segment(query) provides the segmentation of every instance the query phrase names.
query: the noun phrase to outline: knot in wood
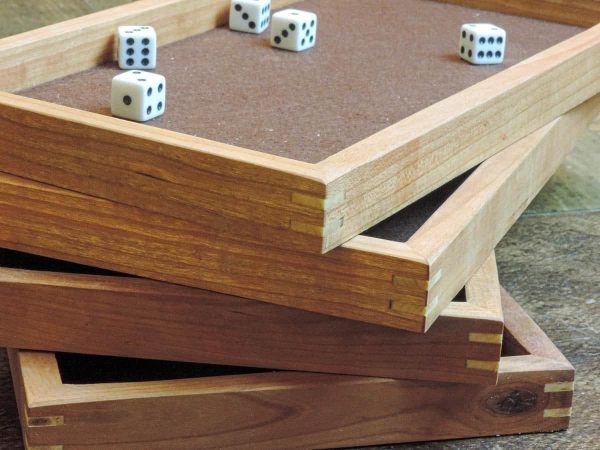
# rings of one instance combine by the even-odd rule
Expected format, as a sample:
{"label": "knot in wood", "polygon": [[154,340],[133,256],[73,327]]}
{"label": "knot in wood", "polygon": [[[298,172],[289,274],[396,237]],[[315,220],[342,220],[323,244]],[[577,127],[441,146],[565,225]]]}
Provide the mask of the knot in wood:
{"label": "knot in wood", "polygon": [[511,415],[523,413],[535,407],[537,403],[537,393],[523,389],[519,390],[513,390],[507,393],[503,392],[493,394],[488,400],[486,406],[494,412],[498,414],[507,415]]}

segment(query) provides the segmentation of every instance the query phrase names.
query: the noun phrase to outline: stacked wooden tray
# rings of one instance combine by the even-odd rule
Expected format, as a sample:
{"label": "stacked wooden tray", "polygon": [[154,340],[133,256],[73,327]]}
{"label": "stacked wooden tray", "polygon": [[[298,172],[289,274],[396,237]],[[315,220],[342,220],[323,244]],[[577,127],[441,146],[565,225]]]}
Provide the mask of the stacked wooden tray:
{"label": "stacked wooden tray", "polygon": [[504,351],[499,367],[500,375],[497,385],[480,385],[356,377],[295,372],[273,372],[237,373],[230,367],[196,366],[120,360],[28,351],[10,351],[10,357],[25,439],[30,448],[109,448],[113,449],[180,448],[328,448],[506,434],[565,429],[569,424],[574,383],[574,369],[545,335],[514,301],[503,293],[503,307],[506,324]]}
{"label": "stacked wooden tray", "polygon": [[[574,27],[433,2],[379,0],[375,3],[311,1],[310,8],[320,14],[320,44],[307,55],[272,53],[259,38],[242,38],[221,28],[230,2],[222,0],[144,0],[0,41],[1,88],[0,107],[0,287],[0,345],[13,348],[10,357],[25,439],[31,448],[92,448],[337,447],[563,429],[568,425],[573,386],[573,368],[499,285],[493,249],[563,160],[582,131],[600,111],[600,27],[582,31]],[[114,74],[114,29],[131,22],[153,25],[158,33],[168,73],[171,116],[144,126],[107,116],[101,82]],[[456,23],[475,20],[502,24],[511,31],[513,53],[502,68],[473,68],[454,58]],[[414,32],[408,25],[443,20],[439,37],[425,37],[416,50],[394,44]],[[261,60],[261,77],[251,77],[256,65],[235,65],[237,60]],[[268,94],[288,105],[283,110],[261,103]],[[336,73],[326,78],[332,67],[354,58],[360,61]],[[382,44],[366,9],[377,18],[378,33],[395,32]],[[202,71],[189,55],[191,50],[204,54]],[[412,78],[398,68],[417,59]],[[280,84],[282,66],[291,75]],[[231,82],[256,79],[257,86]],[[274,0],[274,9],[293,3]],[[341,32],[355,47],[335,37]]]}

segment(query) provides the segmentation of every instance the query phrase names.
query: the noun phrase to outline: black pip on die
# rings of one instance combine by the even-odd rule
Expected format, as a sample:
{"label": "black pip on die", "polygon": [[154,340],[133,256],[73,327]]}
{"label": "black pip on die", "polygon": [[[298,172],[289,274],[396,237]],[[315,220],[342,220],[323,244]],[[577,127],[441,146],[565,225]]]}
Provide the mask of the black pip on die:
{"label": "black pip on die", "polygon": [[230,8],[229,25],[231,30],[260,34],[268,27],[269,23],[271,5],[270,0],[232,0]]}
{"label": "black pip on die", "polygon": [[459,47],[459,56],[473,64],[481,65],[486,64],[498,64],[502,63],[504,59],[506,40],[506,31],[492,24],[481,23],[483,24],[464,24],[461,29],[461,33]]}
{"label": "black pip on die", "polygon": [[119,46],[118,49],[118,64],[121,69],[154,69],[156,66],[156,48],[157,42],[155,30],[149,26],[119,26],[118,31]]}
{"label": "black pip on die", "polygon": [[111,111],[113,115],[122,118],[143,122],[154,118],[163,114],[166,106],[166,81],[164,76],[153,73],[136,70],[132,70],[120,74],[114,77],[112,81],[111,98]]}
{"label": "black pip on die", "polygon": [[314,46],[316,42],[317,24],[317,17],[314,13],[292,9],[287,9],[276,13],[272,15],[271,34],[271,46],[292,51],[302,51]]}

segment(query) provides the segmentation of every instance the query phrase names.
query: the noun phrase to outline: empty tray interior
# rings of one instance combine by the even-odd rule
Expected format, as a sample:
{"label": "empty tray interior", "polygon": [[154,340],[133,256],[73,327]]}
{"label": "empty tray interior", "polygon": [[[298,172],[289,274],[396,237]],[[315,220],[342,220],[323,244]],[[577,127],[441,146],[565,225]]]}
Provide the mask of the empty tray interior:
{"label": "empty tray interior", "polygon": [[[271,372],[277,371],[270,369],[206,364],[201,364],[116,357],[88,355],[69,353],[55,353],[61,378],[63,384],[90,384],[154,381],[238,375]],[[502,356],[520,356],[529,354],[507,330],[505,329]]]}

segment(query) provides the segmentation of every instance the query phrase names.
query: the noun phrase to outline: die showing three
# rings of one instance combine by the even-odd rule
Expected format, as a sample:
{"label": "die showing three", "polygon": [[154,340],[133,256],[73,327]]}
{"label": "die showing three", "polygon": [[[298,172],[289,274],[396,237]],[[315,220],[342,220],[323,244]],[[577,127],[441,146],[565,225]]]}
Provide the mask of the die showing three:
{"label": "die showing three", "polygon": [[147,121],[163,114],[166,106],[166,80],[164,76],[158,74],[137,70],[132,70],[120,74],[114,77],[112,81],[111,96],[111,111],[113,115],[123,118],[138,121]]}
{"label": "die showing three", "polygon": [[314,13],[293,9],[288,9],[275,13],[272,18],[271,31],[271,46],[279,48],[294,51],[302,51],[314,47],[316,42],[317,22],[317,17]]}
{"label": "die showing three", "polygon": [[232,0],[231,3],[229,19],[229,28],[232,30],[258,34],[262,33],[269,25],[270,17],[271,4],[270,0]]}

